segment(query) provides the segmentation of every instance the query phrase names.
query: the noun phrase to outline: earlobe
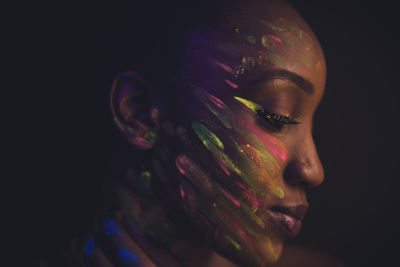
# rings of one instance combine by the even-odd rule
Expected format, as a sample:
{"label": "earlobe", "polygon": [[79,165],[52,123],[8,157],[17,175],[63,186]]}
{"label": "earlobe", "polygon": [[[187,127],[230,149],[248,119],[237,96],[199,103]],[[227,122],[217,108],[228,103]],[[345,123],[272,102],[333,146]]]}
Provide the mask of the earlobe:
{"label": "earlobe", "polygon": [[157,131],[159,127],[159,113],[158,108],[154,105],[155,93],[154,89],[150,86],[135,72],[124,72],[117,76],[113,83],[110,95],[110,106],[114,121],[117,127],[123,134],[131,144],[140,149],[149,149],[153,147],[158,139],[157,135]]}

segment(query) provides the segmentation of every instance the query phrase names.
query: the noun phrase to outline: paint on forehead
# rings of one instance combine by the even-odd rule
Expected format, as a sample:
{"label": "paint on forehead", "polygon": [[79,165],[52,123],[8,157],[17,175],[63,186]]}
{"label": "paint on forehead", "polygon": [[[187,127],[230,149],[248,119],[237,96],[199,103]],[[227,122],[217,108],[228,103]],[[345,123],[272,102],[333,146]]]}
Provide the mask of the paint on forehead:
{"label": "paint on forehead", "polygon": [[267,49],[272,50],[282,45],[282,40],[278,37],[270,34],[266,34],[261,37],[261,42],[264,48],[265,47]]}
{"label": "paint on forehead", "polygon": [[294,46],[295,44],[295,43],[290,37],[285,34],[286,33],[285,29],[279,27],[270,22],[262,20],[260,20],[260,23],[266,26],[274,31],[277,37],[283,41],[286,45]]}
{"label": "paint on forehead", "polygon": [[264,54],[264,58],[270,62],[278,66],[279,67],[283,68],[285,65],[284,66],[284,61],[282,57],[277,54],[267,51]]}
{"label": "paint on forehead", "polygon": [[289,27],[290,30],[294,33],[301,39],[302,39],[305,33],[305,32],[300,29],[296,27]]}

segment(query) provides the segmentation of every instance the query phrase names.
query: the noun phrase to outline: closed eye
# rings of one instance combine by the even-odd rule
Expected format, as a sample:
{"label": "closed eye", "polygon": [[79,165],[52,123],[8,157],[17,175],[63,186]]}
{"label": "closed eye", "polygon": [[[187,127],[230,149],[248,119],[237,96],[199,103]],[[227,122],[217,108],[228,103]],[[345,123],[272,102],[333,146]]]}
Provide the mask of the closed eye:
{"label": "closed eye", "polygon": [[274,127],[278,129],[281,129],[284,124],[299,124],[303,122],[303,120],[301,119],[293,118],[289,116],[274,113],[265,111],[262,109],[257,109],[256,112],[262,119],[266,121]]}

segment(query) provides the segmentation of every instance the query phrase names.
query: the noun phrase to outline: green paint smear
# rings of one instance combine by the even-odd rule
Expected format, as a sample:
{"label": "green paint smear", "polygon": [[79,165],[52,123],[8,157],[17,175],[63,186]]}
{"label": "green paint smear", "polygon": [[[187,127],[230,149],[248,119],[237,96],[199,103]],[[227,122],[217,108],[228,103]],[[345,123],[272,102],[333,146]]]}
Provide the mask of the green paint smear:
{"label": "green paint smear", "polygon": [[232,171],[239,175],[242,175],[242,172],[232,161],[223,151],[215,151],[214,156],[215,156],[219,159],[224,163],[225,163],[228,168]]}
{"label": "green paint smear", "polygon": [[234,100],[235,99],[243,104],[251,110],[256,113],[257,113],[258,110],[263,110],[263,108],[258,104],[249,100],[245,99],[240,97],[234,96]]}
{"label": "green paint smear", "polygon": [[204,125],[198,122],[194,121],[192,121],[192,127],[196,133],[200,140],[201,140],[205,147],[211,151],[215,151],[218,149],[224,150],[224,146],[220,139]]}

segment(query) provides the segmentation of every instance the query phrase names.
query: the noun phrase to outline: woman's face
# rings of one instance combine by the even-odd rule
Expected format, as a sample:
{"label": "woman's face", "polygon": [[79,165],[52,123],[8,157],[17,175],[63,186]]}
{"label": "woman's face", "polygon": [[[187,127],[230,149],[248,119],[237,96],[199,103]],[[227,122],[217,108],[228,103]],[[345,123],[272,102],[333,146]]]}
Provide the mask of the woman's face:
{"label": "woman's face", "polygon": [[267,17],[253,20],[248,24],[241,22],[222,31],[209,31],[190,40],[187,61],[193,72],[190,77],[191,94],[179,110],[183,111],[186,123],[178,124],[172,120],[163,124],[168,130],[171,123],[176,129],[168,133],[181,141],[171,143],[168,149],[172,151],[173,161],[165,160],[164,164],[174,164],[179,173],[177,178],[179,202],[192,221],[221,253],[234,261],[261,266],[276,261],[281,253],[284,240],[297,235],[301,226],[301,221],[308,207],[305,192],[305,188],[319,185],[323,179],[323,170],[312,137],[313,114],[323,94],[325,79],[325,63],[319,44],[303,21],[292,21],[282,18]]}
{"label": "woman's face", "polygon": [[184,211],[215,249],[231,260],[247,265],[262,266],[277,260],[281,253],[284,240],[297,235],[301,226],[301,221],[308,207],[305,192],[305,188],[319,185],[323,179],[323,170],[312,137],[312,127],[313,115],[323,94],[325,81],[325,61],[319,44],[308,27],[296,13],[288,7],[270,5],[267,10],[260,9],[243,17],[234,15],[218,30],[208,30],[191,38],[187,43],[186,65],[190,72],[185,73],[190,79],[190,92],[184,103],[179,103],[182,120],[171,118],[163,118],[162,127],[166,137],[159,142],[164,145],[153,165],[155,175],[163,176],[175,169],[175,187],[172,191],[173,199]]}

